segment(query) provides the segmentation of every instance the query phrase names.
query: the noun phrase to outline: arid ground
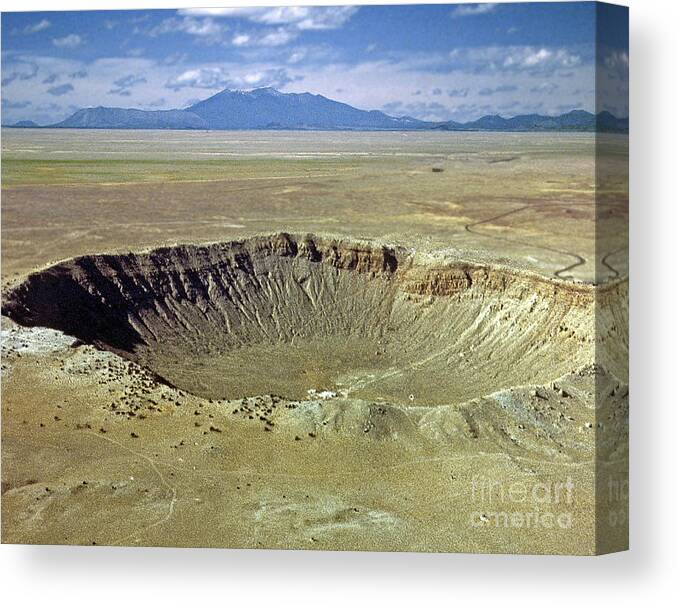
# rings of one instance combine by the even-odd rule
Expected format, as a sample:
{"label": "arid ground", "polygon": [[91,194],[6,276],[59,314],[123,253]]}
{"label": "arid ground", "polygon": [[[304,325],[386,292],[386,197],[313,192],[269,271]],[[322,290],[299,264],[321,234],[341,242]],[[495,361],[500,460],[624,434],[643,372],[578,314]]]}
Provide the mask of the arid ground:
{"label": "arid ground", "polygon": [[626,547],[628,395],[627,352],[627,136],[594,134],[209,132],[2,130],[2,538],[5,542],[592,554]]}

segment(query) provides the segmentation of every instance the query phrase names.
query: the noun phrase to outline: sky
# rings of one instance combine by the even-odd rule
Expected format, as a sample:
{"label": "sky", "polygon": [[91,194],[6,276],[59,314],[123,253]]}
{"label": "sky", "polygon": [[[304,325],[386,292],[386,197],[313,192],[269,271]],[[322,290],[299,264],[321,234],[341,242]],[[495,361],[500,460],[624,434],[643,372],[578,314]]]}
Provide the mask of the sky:
{"label": "sky", "polygon": [[626,9],[581,2],[549,3],[242,8],[165,10],[2,13],[2,123],[26,119],[49,125],[81,108],[101,105],[147,109],[182,108],[225,89],[249,89],[270,86],[284,92],[312,92],[363,109],[380,109],[393,116],[408,115],[419,119],[468,121],[489,114],[508,116],[530,113],[559,114],[573,109],[608,110],[621,117],[628,115],[628,34]]}

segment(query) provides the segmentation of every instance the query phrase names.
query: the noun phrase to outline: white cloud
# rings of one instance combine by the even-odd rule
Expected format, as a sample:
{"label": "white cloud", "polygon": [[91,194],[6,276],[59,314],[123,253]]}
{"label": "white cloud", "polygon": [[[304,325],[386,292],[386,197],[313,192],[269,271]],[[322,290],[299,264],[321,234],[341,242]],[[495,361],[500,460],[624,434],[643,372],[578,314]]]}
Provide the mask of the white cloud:
{"label": "white cloud", "polygon": [[610,51],[604,58],[604,62],[606,66],[612,68],[620,66],[625,67],[623,68],[628,69],[629,63],[629,56],[627,52],[623,51]]}
{"label": "white cloud", "polygon": [[[303,30],[326,30],[339,28],[345,24],[358,9],[356,7],[342,6],[334,7],[267,7],[183,9],[178,11],[179,16],[164,20],[161,24],[150,30],[150,35],[155,35],[180,31],[199,37],[210,43],[230,41],[234,46],[263,47],[273,47],[286,45],[295,40]],[[248,31],[239,30],[228,39],[224,35],[230,28],[220,20],[235,18],[248,21],[256,25]]]}
{"label": "white cloud", "polygon": [[438,102],[415,102],[405,103],[398,101],[385,104],[380,108],[387,114],[397,117],[401,117],[405,116],[412,117],[416,116],[420,119],[434,121],[445,121],[449,113],[449,109],[444,105]]}
{"label": "white cloud", "polygon": [[235,46],[243,46],[247,45],[250,41],[251,40],[251,36],[246,34],[236,34],[232,39],[232,44]]}
{"label": "white cloud", "polygon": [[299,63],[305,59],[307,55],[307,50],[304,48],[300,48],[294,50],[289,56],[287,60],[288,63],[293,64]]}
{"label": "white cloud", "polygon": [[183,33],[191,35],[208,43],[216,43],[222,41],[224,34],[230,29],[225,25],[217,22],[210,18],[194,18],[189,16],[187,17],[166,19],[149,31],[150,36],[154,36],[171,33]]}
{"label": "white cloud", "polygon": [[233,18],[240,18],[249,20],[256,23],[271,25],[288,25],[300,30],[312,30],[335,29],[344,25],[359,8],[347,6],[311,7],[294,7],[253,7],[231,8],[198,8],[184,9],[179,11],[181,15]]}
{"label": "white cloud", "polygon": [[492,12],[497,8],[497,3],[482,3],[480,4],[466,4],[456,7],[452,12],[452,17],[464,17],[475,16]]}
{"label": "white cloud", "polygon": [[265,34],[259,39],[259,44],[266,46],[279,46],[287,44],[296,38],[296,34],[280,27],[278,30],[272,31]]}
{"label": "white cloud", "polygon": [[269,47],[282,46],[288,44],[297,37],[297,33],[283,28],[279,28],[275,30],[270,30],[266,29],[260,32],[238,33],[231,38],[231,42],[234,46],[243,47]]}
{"label": "white cloud", "polygon": [[534,94],[539,93],[548,93],[550,94],[556,91],[559,87],[557,84],[551,81],[544,81],[537,85],[536,85],[530,89],[530,92]]}
{"label": "white cloud", "polygon": [[232,89],[247,89],[265,87],[281,88],[295,79],[283,68],[272,68],[252,69],[245,71],[230,68],[214,66],[189,69],[169,79],[164,86],[168,89],[176,91],[183,89],[200,89],[219,90],[227,88]]}
{"label": "white cloud", "polygon": [[181,88],[192,88],[215,89],[225,87],[229,80],[229,74],[221,68],[215,67],[213,68],[199,68],[187,70],[172,78],[166,83],[165,87],[169,89],[177,90]]}
{"label": "white cloud", "polygon": [[492,46],[478,48],[456,49],[450,52],[448,56],[450,69],[480,73],[507,72],[530,72],[534,74],[548,75],[559,69],[570,69],[582,65],[583,59],[581,55],[566,48],[552,48],[528,46]]}
{"label": "white cloud", "polygon": [[628,81],[629,61],[629,57],[628,52],[615,50],[606,50],[601,53],[602,59],[601,69],[605,71],[612,77],[616,77],[623,81]]}
{"label": "white cloud", "polygon": [[46,19],[43,19],[37,22],[26,26],[22,31],[22,33],[28,35],[40,32],[45,30],[51,26],[51,22]]}
{"label": "white cloud", "polygon": [[503,67],[511,67],[516,66],[520,68],[552,67],[557,68],[571,68],[580,64],[582,60],[580,56],[565,49],[553,49],[541,48],[537,49],[526,47],[526,48],[515,50],[513,53],[506,57],[503,63]]}
{"label": "white cloud", "polygon": [[60,38],[56,38],[52,39],[53,45],[59,48],[75,48],[81,45],[83,42],[82,38],[76,34],[70,34]]}

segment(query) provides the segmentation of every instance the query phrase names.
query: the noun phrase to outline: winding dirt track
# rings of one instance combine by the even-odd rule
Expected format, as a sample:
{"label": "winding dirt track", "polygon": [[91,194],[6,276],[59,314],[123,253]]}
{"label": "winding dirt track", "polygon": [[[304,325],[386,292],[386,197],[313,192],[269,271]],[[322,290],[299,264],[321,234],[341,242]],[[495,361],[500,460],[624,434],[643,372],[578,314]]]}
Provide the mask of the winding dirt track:
{"label": "winding dirt track", "polygon": [[[551,206],[559,207],[584,206],[591,206],[600,205],[599,203],[581,202],[577,203],[551,202],[546,202],[538,204],[530,204],[524,205],[485,219],[471,223],[465,224],[465,230],[470,233],[510,243],[518,244],[552,252],[573,258],[575,261],[554,272],[554,276],[563,279],[573,279],[573,275],[563,275],[587,263],[586,259],[580,255],[573,252],[524,241],[514,238],[488,234],[474,228],[483,224],[488,224],[505,217],[516,214],[522,211]],[[609,264],[607,259],[625,248],[619,248],[605,255],[600,262],[612,273],[606,279],[614,279],[620,276],[619,271]]]}
{"label": "winding dirt track", "polygon": [[615,279],[619,277],[620,273],[610,264],[609,265],[608,259],[613,256],[620,252],[627,250],[626,246],[617,249],[607,254],[601,259],[601,263],[612,273],[611,279]]}

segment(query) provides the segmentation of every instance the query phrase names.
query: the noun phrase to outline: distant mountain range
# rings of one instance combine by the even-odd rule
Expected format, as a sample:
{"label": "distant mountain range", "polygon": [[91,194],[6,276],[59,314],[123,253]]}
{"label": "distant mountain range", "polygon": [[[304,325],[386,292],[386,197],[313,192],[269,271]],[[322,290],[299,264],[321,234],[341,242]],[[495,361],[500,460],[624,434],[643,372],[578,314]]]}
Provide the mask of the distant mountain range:
{"label": "distant mountain range", "polygon": [[35,122],[31,120],[21,120],[11,125],[2,125],[6,127],[23,128],[40,128],[40,126]]}
{"label": "distant mountain range", "polygon": [[81,109],[65,120],[50,127],[54,128],[125,129],[208,129],[209,125],[199,116],[191,112],[183,110],[168,110],[148,111],[136,109],[129,109],[101,107]]}
{"label": "distant mountain range", "polygon": [[[498,115],[486,116],[469,123],[423,121],[408,117],[392,117],[380,111],[366,111],[317,95],[306,93],[282,93],[272,88],[260,88],[250,91],[224,90],[185,109],[165,110],[148,110],[102,107],[80,109],[64,121],[45,127],[52,128],[242,130],[249,129],[328,130],[417,130],[435,129],[451,131],[589,131],[628,132],[628,118],[617,118],[608,112],[602,112],[596,115],[579,109],[559,116],[544,116],[535,114],[504,118]],[[35,128],[40,126],[29,120],[11,125],[17,128]]]}
{"label": "distant mountain range", "polygon": [[498,115],[488,115],[472,122],[462,123],[451,121],[433,126],[433,128],[450,131],[498,131],[505,132],[509,131],[520,132],[547,131],[583,131],[616,132],[627,133],[629,129],[629,118],[618,118],[609,112],[605,111],[595,114],[582,110],[574,110],[558,116],[548,116],[536,114],[521,115],[510,118],[504,118]]}

